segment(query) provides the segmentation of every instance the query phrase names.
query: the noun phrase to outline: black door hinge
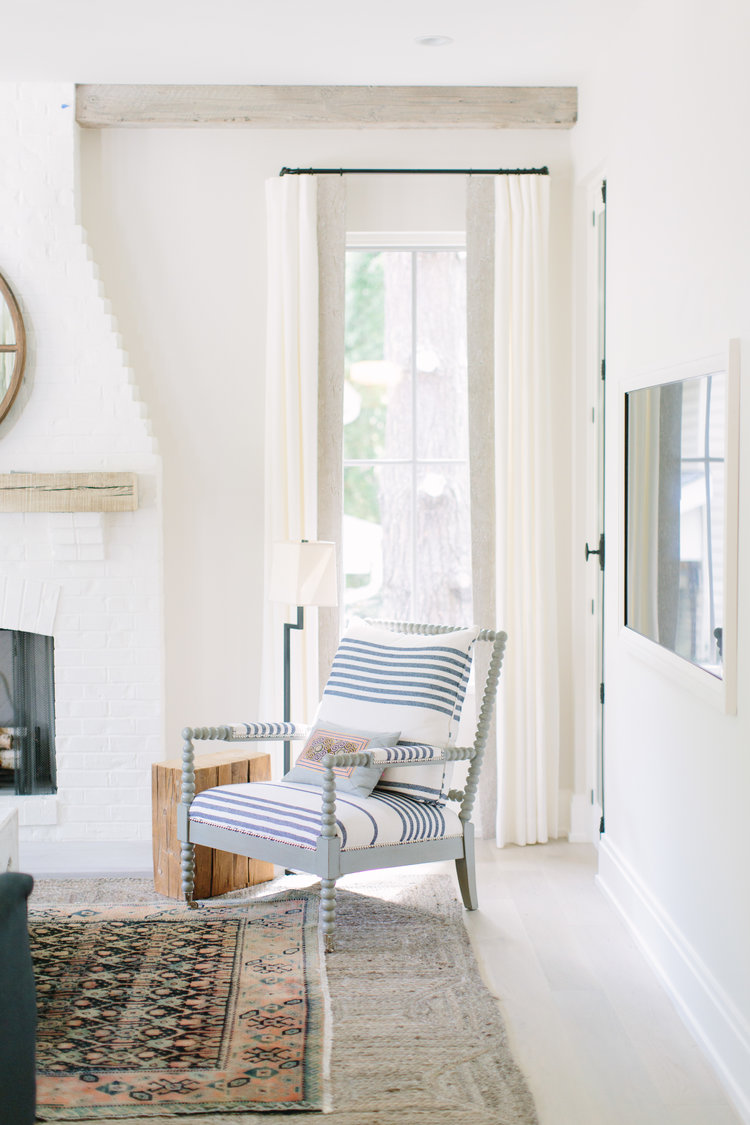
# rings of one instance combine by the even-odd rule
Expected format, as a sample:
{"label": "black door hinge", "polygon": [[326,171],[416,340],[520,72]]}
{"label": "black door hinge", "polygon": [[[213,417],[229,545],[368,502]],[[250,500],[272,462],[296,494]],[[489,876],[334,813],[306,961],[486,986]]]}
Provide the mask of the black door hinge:
{"label": "black door hinge", "polygon": [[605,693],[604,688],[604,684],[602,681],[600,684],[600,702],[603,706],[604,702]]}
{"label": "black door hinge", "polygon": [[606,197],[607,193],[607,182],[603,180],[601,187],[601,191],[602,201],[606,206],[607,199]]}
{"label": "black door hinge", "polygon": [[602,358],[600,368],[600,372],[601,378],[604,382],[606,379],[606,362],[604,358]]}
{"label": "black door hinge", "polygon": [[600,820],[599,830],[599,834],[602,835],[605,833],[605,822],[603,814]]}

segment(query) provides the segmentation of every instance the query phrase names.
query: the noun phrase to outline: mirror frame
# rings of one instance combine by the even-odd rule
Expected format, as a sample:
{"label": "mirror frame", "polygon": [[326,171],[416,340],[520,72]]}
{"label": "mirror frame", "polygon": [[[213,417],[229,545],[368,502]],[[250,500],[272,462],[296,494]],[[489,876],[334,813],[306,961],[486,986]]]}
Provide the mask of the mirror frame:
{"label": "mirror frame", "polygon": [[6,417],[18,393],[24,372],[26,353],[26,337],[25,328],[19,306],[11,289],[4,277],[0,273],[0,299],[4,300],[10,312],[15,332],[15,344],[11,345],[0,344],[0,353],[15,353],[15,364],[8,388],[0,403],[0,423]]}
{"label": "mirror frame", "polygon": [[[622,478],[619,483],[618,518],[623,547],[618,578],[619,619],[618,640],[623,649],[686,691],[730,715],[737,713],[737,621],[739,502],[739,428],[741,369],[741,347],[739,339],[730,339],[727,353],[666,370],[621,376],[619,382],[620,416],[618,421]],[[624,549],[626,538],[625,480],[626,464],[625,431],[625,398],[630,391],[695,377],[719,370],[727,373],[727,389],[725,509],[725,613],[723,643],[723,678],[719,677],[628,627],[625,623],[625,579],[626,561]]]}

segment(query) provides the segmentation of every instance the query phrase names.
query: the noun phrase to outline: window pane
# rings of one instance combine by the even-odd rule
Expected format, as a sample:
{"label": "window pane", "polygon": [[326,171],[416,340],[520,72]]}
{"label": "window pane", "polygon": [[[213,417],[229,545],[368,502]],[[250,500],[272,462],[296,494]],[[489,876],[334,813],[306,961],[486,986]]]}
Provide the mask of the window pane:
{"label": "window pane", "polygon": [[466,334],[465,251],[424,251],[416,254],[416,362],[417,394],[417,455],[420,459],[441,458],[464,458],[468,456],[468,423]]}
{"label": "window pane", "polygon": [[681,449],[683,458],[703,458],[705,451],[705,429],[706,379],[688,379],[683,381],[665,385],[662,389],[662,397],[674,403],[671,409],[679,415],[681,406]]}
{"label": "window pane", "polygon": [[453,624],[472,620],[468,452],[468,418],[465,297],[465,252],[456,250],[395,250],[347,252],[346,313],[346,361],[344,415],[344,561],[347,614]]}
{"label": "window pane", "polygon": [[344,459],[365,460],[387,456],[410,456],[412,420],[411,363],[412,255],[408,252],[349,251],[347,255],[346,278],[345,373],[344,396]]}
{"label": "window pane", "polygon": [[411,468],[403,465],[383,465],[376,467],[347,467],[344,471],[344,556],[346,616],[356,615],[407,619],[411,616],[411,591],[413,582]]}
{"label": "window pane", "polygon": [[723,460],[726,446],[726,402],[727,380],[726,373],[719,372],[710,376],[708,381],[710,398],[708,406],[709,416],[709,455]]}
{"label": "window pane", "polygon": [[663,388],[662,394],[678,394],[681,387],[682,416],[681,447],[683,458],[702,458],[706,455],[720,459],[724,457],[726,417],[726,373],[719,372],[703,377],[689,378]]}
{"label": "window pane", "polygon": [[471,542],[468,469],[466,465],[450,465],[434,463],[420,466],[417,481],[417,558],[415,592],[415,610],[416,620],[439,624],[462,624],[472,621],[471,570]]}
{"label": "window pane", "polygon": [[0,293],[0,344],[7,345],[12,345],[16,344],[15,331],[9,307]]}
{"label": "window pane", "polygon": [[15,366],[16,360],[16,352],[10,352],[8,353],[0,353],[0,399],[3,397],[10,384]]}

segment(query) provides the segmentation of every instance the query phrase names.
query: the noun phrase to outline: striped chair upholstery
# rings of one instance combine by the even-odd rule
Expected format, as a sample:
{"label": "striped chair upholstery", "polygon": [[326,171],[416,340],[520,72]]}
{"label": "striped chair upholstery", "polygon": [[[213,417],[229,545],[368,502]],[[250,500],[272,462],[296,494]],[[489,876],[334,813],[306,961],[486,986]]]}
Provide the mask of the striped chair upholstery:
{"label": "striped chair upholstery", "polygon": [[[271,862],[288,871],[303,871],[320,876],[320,924],[327,950],[332,947],[335,918],[335,884],[338,877],[359,871],[448,860],[454,861],[461,895],[467,909],[477,909],[472,813],[497,691],[506,638],[505,633],[487,629],[365,621],[349,626],[313,725],[323,721],[352,732],[370,731],[390,740],[398,730],[398,744],[374,745],[353,753],[336,750],[323,756],[322,785],[290,780],[217,786],[196,794],[195,740],[222,740],[230,742],[306,741],[311,729],[290,723],[237,723],[214,727],[186,727],[183,731],[182,799],[177,815],[177,835],[181,843],[182,887],[187,902],[193,904],[196,845]],[[456,729],[475,643],[490,646],[483,668],[484,683],[474,736],[469,745],[455,746]],[[337,788],[336,770],[383,768],[379,782],[368,796]],[[463,789],[446,791],[445,770],[458,760],[467,764]],[[365,660],[353,659],[349,641],[364,642]]]}
{"label": "striped chair upholstery", "polygon": [[[472,627],[458,629],[444,635],[419,635],[400,633],[354,618],[341,639],[316,717],[315,722],[328,721],[355,729],[382,730],[398,729],[404,743],[454,743],[469,679],[473,648],[479,629]],[[447,788],[446,765],[442,761],[428,767],[385,769],[376,787],[419,800],[444,802]]]}
{"label": "striped chair upholstery", "polygon": [[[323,792],[320,787],[290,782],[260,782],[228,785],[206,790],[196,796],[190,808],[190,822],[230,829],[240,834],[291,844],[314,851],[320,832]],[[462,828],[458,815],[451,809],[386,792],[375,792],[367,798],[340,792],[336,799],[336,831],[344,851],[461,836]]]}

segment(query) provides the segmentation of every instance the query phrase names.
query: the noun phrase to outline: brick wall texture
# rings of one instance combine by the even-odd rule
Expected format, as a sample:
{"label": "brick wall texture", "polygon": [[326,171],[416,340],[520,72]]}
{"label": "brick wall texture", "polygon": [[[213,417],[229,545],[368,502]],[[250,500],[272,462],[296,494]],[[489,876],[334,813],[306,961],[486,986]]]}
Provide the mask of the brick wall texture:
{"label": "brick wall texture", "polygon": [[53,801],[30,798],[1,798],[19,804],[22,840],[134,842],[151,838],[150,764],[163,757],[163,643],[161,461],[147,416],[77,215],[77,168],[73,86],[68,84],[0,84],[0,268],[21,306],[28,337],[26,372],[17,402],[0,426],[0,471],[137,471],[140,503],[136,512],[93,514],[0,514],[0,627],[50,631],[54,635],[58,795]]}

